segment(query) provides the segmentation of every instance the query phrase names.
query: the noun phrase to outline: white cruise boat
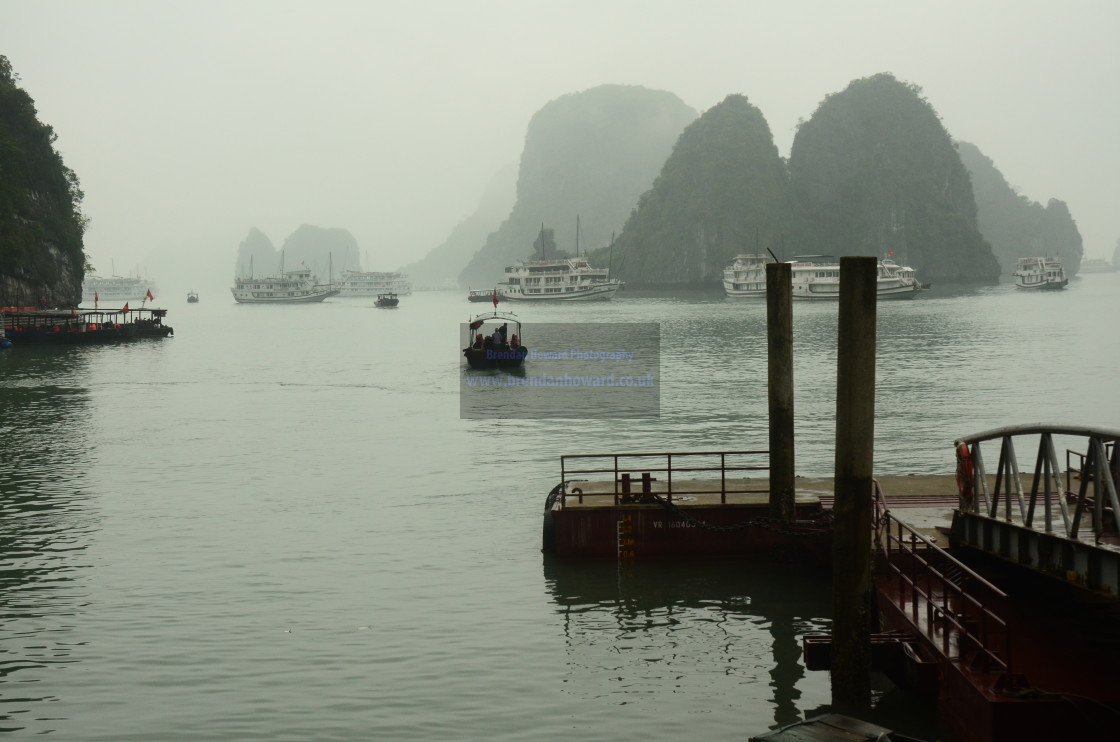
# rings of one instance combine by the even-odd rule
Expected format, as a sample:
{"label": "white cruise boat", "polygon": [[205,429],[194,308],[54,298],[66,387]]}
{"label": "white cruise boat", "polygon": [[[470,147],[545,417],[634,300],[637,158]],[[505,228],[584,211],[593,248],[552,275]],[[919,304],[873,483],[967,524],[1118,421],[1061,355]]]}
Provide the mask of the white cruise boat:
{"label": "white cruise boat", "polygon": [[272,277],[261,277],[235,278],[235,285],[231,290],[236,301],[240,303],[297,303],[320,302],[339,293],[339,289],[329,284],[320,284],[312,274],[310,269],[303,268],[285,272],[280,276]]}
{"label": "white cruise boat", "polygon": [[766,255],[754,254],[738,254],[723,272],[723,283],[726,294],[730,297],[756,297],[761,298],[766,296],[766,273],[765,266],[769,259]]}
{"label": "white cruise boat", "polygon": [[621,285],[621,281],[609,278],[609,270],[605,268],[593,268],[583,256],[553,260],[522,261],[505,269],[505,281],[497,285],[498,297],[513,301],[600,301],[611,300]]}
{"label": "white cruise boat", "polygon": [[[840,288],[840,261],[833,256],[807,256],[795,258],[792,262],[792,299],[797,300],[838,300]],[[918,282],[913,268],[898,265],[891,259],[878,260],[877,299],[898,299],[913,298],[926,287]]]}
{"label": "white cruise boat", "polygon": [[149,291],[154,295],[158,292],[158,288],[154,282],[138,277],[103,277],[89,276],[82,283],[82,303],[107,302],[112,303],[135,300],[139,301],[145,299]]}
{"label": "white cruise boat", "polygon": [[405,274],[394,272],[368,272],[349,270],[343,272],[339,284],[340,296],[364,297],[375,296],[391,293],[401,296],[406,296],[412,294],[412,285]]}
{"label": "white cruise boat", "polygon": [[1057,290],[1064,289],[1069,283],[1059,257],[1027,257],[1018,259],[1014,275],[1016,288],[1035,290]]}

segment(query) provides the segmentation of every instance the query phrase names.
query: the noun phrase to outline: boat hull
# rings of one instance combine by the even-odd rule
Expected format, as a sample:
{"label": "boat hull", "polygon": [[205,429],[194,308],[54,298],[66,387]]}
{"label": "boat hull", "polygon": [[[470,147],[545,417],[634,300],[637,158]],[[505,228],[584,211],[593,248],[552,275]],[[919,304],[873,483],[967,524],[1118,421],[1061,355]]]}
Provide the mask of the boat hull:
{"label": "boat hull", "polygon": [[472,369],[512,369],[522,367],[529,350],[523,346],[517,348],[495,349],[480,349],[470,348],[464,349],[463,354]]}
{"label": "boat hull", "polygon": [[234,299],[239,303],[272,304],[312,303],[321,302],[326,298],[338,295],[339,291],[335,289],[312,293],[305,295],[293,297],[269,296],[254,296],[252,292],[232,290]]}
{"label": "boat hull", "polygon": [[[810,287],[793,285],[792,299],[802,301],[838,301],[840,297],[839,290],[817,291],[812,291]],[[901,299],[911,299],[916,297],[923,289],[917,284],[911,286],[891,287],[878,289],[876,295],[878,300]],[[838,288],[838,284],[829,285],[829,289]]]}
{"label": "boat hull", "polygon": [[1028,291],[1044,291],[1061,290],[1066,288],[1068,284],[1068,279],[1063,280],[1029,285],[1016,282],[1016,288]]}
{"label": "boat hull", "polygon": [[608,284],[595,285],[587,289],[578,290],[569,294],[526,294],[506,289],[499,290],[499,298],[503,300],[530,302],[597,301],[610,301],[620,286],[619,281]]}
{"label": "boat hull", "polygon": [[[546,532],[544,548],[560,557],[575,557],[617,559],[621,555],[629,557],[738,556],[768,553],[775,549],[786,547],[807,551],[815,560],[826,561],[831,552],[832,533],[830,528],[760,522],[768,515],[768,505],[728,505],[682,508],[688,519],[655,503],[591,508],[556,508],[546,514]],[[809,518],[819,512],[819,505],[797,507],[798,518]],[[761,521],[756,525],[738,527],[747,521]]]}

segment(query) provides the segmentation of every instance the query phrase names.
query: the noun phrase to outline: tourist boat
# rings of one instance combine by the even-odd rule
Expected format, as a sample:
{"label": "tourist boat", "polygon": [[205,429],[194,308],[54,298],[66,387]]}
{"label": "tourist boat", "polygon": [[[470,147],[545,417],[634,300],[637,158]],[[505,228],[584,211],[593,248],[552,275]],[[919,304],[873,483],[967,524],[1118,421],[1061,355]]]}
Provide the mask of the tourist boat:
{"label": "tourist boat", "polygon": [[141,300],[156,287],[155,283],[146,279],[138,277],[103,277],[89,276],[82,283],[82,303],[95,303],[105,302],[114,303],[135,300]]}
{"label": "tourist boat", "polygon": [[[793,300],[823,300],[838,301],[840,294],[840,262],[833,256],[800,256],[791,261],[792,269],[791,287]],[[877,284],[877,299],[905,299],[913,297],[930,286],[918,282],[913,268],[899,265],[889,258],[878,261]]]}
{"label": "tourist boat", "polygon": [[726,295],[730,297],[754,297],[761,298],[766,296],[766,275],[765,266],[769,259],[765,255],[755,254],[738,254],[724,270],[723,275],[723,283]]}
{"label": "tourist boat", "polygon": [[172,327],[163,323],[168,310],[155,308],[129,309],[127,302],[120,310],[109,310],[75,308],[68,310],[41,310],[25,307],[13,307],[0,310],[3,332],[13,344],[100,344],[138,338],[164,338],[174,334]]}
{"label": "tourist boat", "polygon": [[320,284],[308,268],[301,268],[297,270],[283,272],[281,276],[254,278],[235,278],[235,285],[231,290],[236,301],[240,303],[297,303],[320,302],[329,297],[338,295],[340,290],[330,284]]}
{"label": "tourist boat", "polygon": [[468,301],[473,302],[490,302],[495,300],[497,292],[496,287],[495,289],[477,290],[468,290]]}
{"label": "tourist boat", "polygon": [[376,307],[383,308],[394,308],[398,306],[399,301],[396,294],[392,292],[378,295],[375,304]]}
{"label": "tourist boat", "polygon": [[600,301],[611,300],[621,285],[621,281],[610,278],[608,268],[594,268],[583,256],[553,260],[521,261],[505,269],[505,281],[496,287],[499,297],[513,301]]}
{"label": "tourist boat", "polygon": [[192,290],[187,293],[187,303],[198,303],[199,300],[198,295],[195,291]]}
{"label": "tourist boat", "polygon": [[[507,312],[491,312],[476,316],[467,326],[463,354],[471,368],[480,369],[513,369],[522,367],[529,351],[521,342],[521,322],[515,314]],[[494,337],[496,332],[499,337],[496,343]],[[512,333],[508,330],[512,324]]]}
{"label": "tourist boat", "polygon": [[412,286],[405,275],[397,272],[366,272],[349,270],[343,272],[339,284],[339,292],[341,297],[363,297],[376,296],[390,292],[402,296],[406,296],[412,294]]}
{"label": "tourist boat", "polygon": [[1035,290],[1057,290],[1064,289],[1069,283],[1059,257],[1026,257],[1018,259],[1014,275],[1016,288]]}

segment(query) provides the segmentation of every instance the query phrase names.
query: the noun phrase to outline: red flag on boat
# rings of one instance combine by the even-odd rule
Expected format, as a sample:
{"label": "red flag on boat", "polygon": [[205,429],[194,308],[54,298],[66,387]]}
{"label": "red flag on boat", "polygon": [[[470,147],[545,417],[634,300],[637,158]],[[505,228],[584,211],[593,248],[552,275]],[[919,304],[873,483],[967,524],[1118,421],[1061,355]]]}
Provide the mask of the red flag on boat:
{"label": "red flag on boat", "polygon": [[147,300],[154,301],[154,298],[149,288],[146,292],[146,296]]}
{"label": "red flag on boat", "polygon": [[499,301],[496,291],[496,287],[493,291],[492,295],[492,299],[494,307],[497,308]]}
{"label": "red flag on boat", "polygon": [[122,313],[126,314],[130,311],[128,303],[126,302],[122,309]]}

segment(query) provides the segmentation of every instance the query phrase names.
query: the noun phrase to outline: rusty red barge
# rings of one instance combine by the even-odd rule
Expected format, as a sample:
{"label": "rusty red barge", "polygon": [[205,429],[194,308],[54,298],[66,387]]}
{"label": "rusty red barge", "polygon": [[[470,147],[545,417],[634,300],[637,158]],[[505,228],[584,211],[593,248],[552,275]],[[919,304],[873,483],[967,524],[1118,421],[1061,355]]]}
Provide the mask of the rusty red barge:
{"label": "rusty red barge", "polygon": [[766,553],[786,546],[828,561],[831,545],[830,513],[822,509],[819,496],[797,495],[793,522],[770,516],[767,451],[698,452],[567,455],[561,457],[561,481],[547,496],[544,513],[543,551],[562,557],[624,558],[679,556],[729,556]]}

